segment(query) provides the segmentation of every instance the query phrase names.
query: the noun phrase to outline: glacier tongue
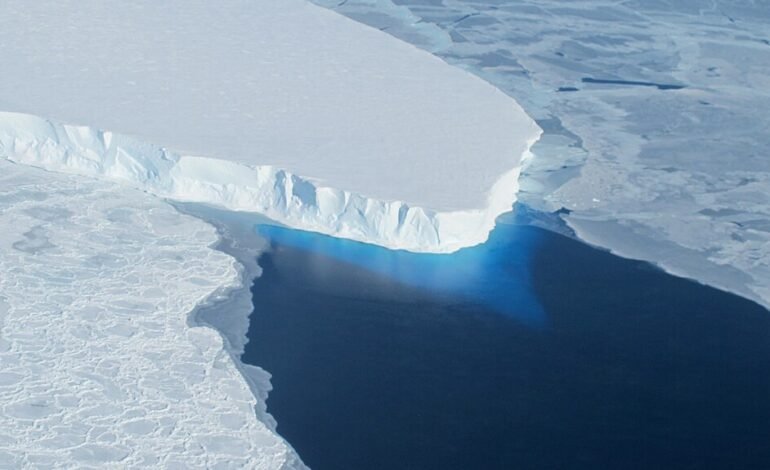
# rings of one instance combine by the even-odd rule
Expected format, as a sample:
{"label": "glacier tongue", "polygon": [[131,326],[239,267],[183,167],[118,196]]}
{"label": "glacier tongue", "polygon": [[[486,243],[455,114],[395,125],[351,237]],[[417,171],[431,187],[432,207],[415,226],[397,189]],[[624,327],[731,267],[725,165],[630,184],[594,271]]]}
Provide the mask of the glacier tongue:
{"label": "glacier tongue", "polygon": [[498,215],[510,209],[518,188],[519,165],[504,173],[490,190],[486,208],[471,210],[439,211],[413,206],[401,201],[384,201],[326,186],[272,166],[247,166],[242,163],[212,158],[180,155],[158,146],[141,142],[133,138],[87,127],[58,124],[35,116],[13,113],[0,113],[0,155],[12,161],[51,170],[122,182],[158,196],[176,200],[208,203],[234,210],[257,212],[289,226],[380,245],[391,248],[425,252],[448,252],[485,241]]}
{"label": "glacier tongue", "polygon": [[446,252],[484,241],[498,214],[509,209],[515,200],[517,172],[541,130],[514,100],[479,78],[387,34],[301,0],[225,1],[215,2],[85,0],[39,1],[7,0],[0,16],[0,45],[0,57],[5,65],[0,83],[0,111],[26,114],[76,126],[66,126],[30,117],[2,115],[3,140],[8,158],[48,168],[125,181],[157,194],[178,199],[210,202],[238,210],[258,211],[291,226],[408,250]]}

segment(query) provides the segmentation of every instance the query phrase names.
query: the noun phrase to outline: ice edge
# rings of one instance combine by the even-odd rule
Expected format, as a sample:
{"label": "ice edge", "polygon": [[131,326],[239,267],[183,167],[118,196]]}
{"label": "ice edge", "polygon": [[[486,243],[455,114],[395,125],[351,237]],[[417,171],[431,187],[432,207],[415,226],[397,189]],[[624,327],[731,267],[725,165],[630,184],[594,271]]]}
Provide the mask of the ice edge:
{"label": "ice edge", "polygon": [[85,126],[66,125],[28,114],[0,112],[0,156],[12,161],[53,171],[76,174],[124,183],[160,197],[178,201],[206,203],[232,210],[259,213],[290,227],[407,251],[437,253],[448,253],[485,242],[499,215],[510,210],[517,199],[519,173],[524,161],[531,157],[530,149],[543,132],[533,121],[523,155],[512,155],[512,169],[500,176],[488,193],[486,207],[472,210],[440,211],[411,205],[401,201],[383,201],[328,186],[272,166],[250,166],[214,158],[181,155],[157,145],[142,142],[134,138]]}
{"label": "ice edge", "polygon": [[229,315],[242,316],[246,319],[246,325],[248,329],[248,320],[254,309],[251,299],[250,286],[262,273],[257,261],[259,250],[239,252],[234,246],[237,242],[229,232],[226,224],[213,218],[204,216],[200,213],[172,204],[175,210],[187,216],[194,217],[210,225],[216,230],[217,240],[209,245],[210,249],[223,253],[232,259],[234,268],[238,271],[238,276],[232,283],[221,286],[195,305],[194,309],[188,313],[187,324],[192,328],[199,327],[213,330],[222,340],[223,349],[230,357],[255,399],[254,411],[258,420],[262,422],[269,430],[281,439],[286,448],[282,456],[284,460],[280,470],[302,470],[308,468],[302,461],[298,453],[285,438],[278,433],[276,420],[267,410],[267,399],[272,387],[270,373],[260,367],[242,362],[240,357],[248,340],[245,336],[246,332],[229,332],[235,334],[243,334],[242,344],[233,344],[227,332],[201,319],[199,314],[206,309],[224,309],[229,306],[234,310]]}

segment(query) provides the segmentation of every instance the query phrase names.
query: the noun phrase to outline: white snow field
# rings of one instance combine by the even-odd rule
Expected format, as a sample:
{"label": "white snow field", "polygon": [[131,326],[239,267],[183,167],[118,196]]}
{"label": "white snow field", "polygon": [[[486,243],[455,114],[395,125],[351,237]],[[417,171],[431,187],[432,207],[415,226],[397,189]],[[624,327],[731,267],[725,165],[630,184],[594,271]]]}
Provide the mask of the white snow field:
{"label": "white snow field", "polygon": [[546,132],[532,150],[537,156],[523,171],[519,201],[546,212],[565,208],[563,218],[582,239],[625,256],[652,261],[668,271],[743,295],[770,307],[770,57],[770,4],[764,0],[516,0],[313,0],[339,12],[393,34],[485,78],[515,98]]}
{"label": "white snow field", "polygon": [[272,420],[264,412],[264,390],[251,390],[216,330],[188,324],[188,315],[201,301],[224,288],[237,286],[241,281],[235,259],[209,247],[218,239],[215,228],[193,217],[183,215],[156,198],[138,191],[72,175],[58,175],[0,160],[0,332],[0,468],[237,468],[288,469],[304,467],[289,445],[274,433]]}
{"label": "white snow field", "polygon": [[485,241],[497,215],[510,209],[516,198],[518,173],[541,131],[514,100],[486,82],[394,37],[302,0],[151,1],[83,0],[30,2],[10,0],[3,3],[0,19],[0,58],[4,64],[0,89],[0,111],[42,116],[52,123],[12,114],[1,115],[3,153],[12,160],[58,170],[117,179],[165,197],[216,204],[232,209],[260,212],[290,226],[387,246],[418,251],[446,252]]}

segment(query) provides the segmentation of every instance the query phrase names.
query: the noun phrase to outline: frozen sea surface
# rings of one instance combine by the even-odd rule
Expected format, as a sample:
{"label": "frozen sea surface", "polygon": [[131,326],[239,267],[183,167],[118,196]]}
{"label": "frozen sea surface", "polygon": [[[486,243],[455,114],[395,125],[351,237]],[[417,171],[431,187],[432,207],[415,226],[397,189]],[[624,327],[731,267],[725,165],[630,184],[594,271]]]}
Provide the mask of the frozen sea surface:
{"label": "frozen sea surface", "polygon": [[142,192],[81,177],[61,175],[0,161],[0,414],[0,468],[235,468],[286,469],[303,467],[292,448],[274,433],[270,420],[258,420],[256,411],[265,406],[260,391],[251,389],[217,331],[188,323],[190,314],[198,304],[220,290],[241,284],[236,260],[209,247],[218,240],[214,228]]}
{"label": "frozen sea surface", "polygon": [[770,113],[770,9],[765,1],[685,0],[606,1],[490,0],[314,0],[321,4],[422,47],[487,79],[517,99],[545,131],[521,180],[520,200],[529,205],[547,211],[568,209],[565,219],[581,238],[626,256],[649,260],[672,272],[733,291],[770,306]]}

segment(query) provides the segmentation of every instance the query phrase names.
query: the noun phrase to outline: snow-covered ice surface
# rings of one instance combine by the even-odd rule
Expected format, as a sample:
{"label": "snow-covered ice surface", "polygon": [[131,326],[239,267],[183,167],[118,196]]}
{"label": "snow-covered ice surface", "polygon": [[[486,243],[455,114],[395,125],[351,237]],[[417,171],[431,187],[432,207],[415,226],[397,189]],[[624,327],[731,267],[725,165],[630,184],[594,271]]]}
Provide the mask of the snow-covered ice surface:
{"label": "snow-covered ice surface", "polygon": [[542,0],[313,0],[320,4],[386,31],[480,75],[515,98],[545,131],[521,180],[520,201],[545,211],[570,210],[564,217],[580,238],[626,256],[652,261],[671,272],[736,292],[770,307],[770,112],[770,6],[766,1],[697,0],[565,1]]}
{"label": "snow-covered ice surface", "polygon": [[196,305],[217,292],[240,285],[240,272],[234,259],[209,247],[218,240],[214,227],[177,211],[155,197],[111,183],[52,173],[0,160],[0,369],[0,467],[52,468],[302,468],[302,464],[289,445],[273,432],[271,421],[264,416],[264,400],[256,398],[216,331],[187,322]]}
{"label": "snow-covered ice surface", "polygon": [[[172,166],[181,181],[170,182],[166,164],[120,174],[145,190],[154,190],[145,180],[152,177],[180,192],[161,195],[261,212],[291,226],[415,251],[449,251],[484,241],[498,214],[509,210],[516,197],[519,168],[541,131],[515,101],[485,81],[389,35],[302,0],[151,1],[83,0],[29,2],[10,0],[3,3],[0,19],[0,58],[4,64],[0,89],[0,110],[41,116],[59,123],[90,127],[77,130],[76,148],[43,133],[33,135],[49,148],[61,143],[58,155],[86,153],[93,159],[111,145],[98,139],[105,130],[161,146],[173,155],[187,158]],[[92,174],[94,169],[79,167],[77,157],[54,163],[51,152],[32,163]],[[22,120],[4,114],[1,125],[19,135]],[[152,155],[131,155],[140,165],[156,155],[159,147],[152,147]]]}

